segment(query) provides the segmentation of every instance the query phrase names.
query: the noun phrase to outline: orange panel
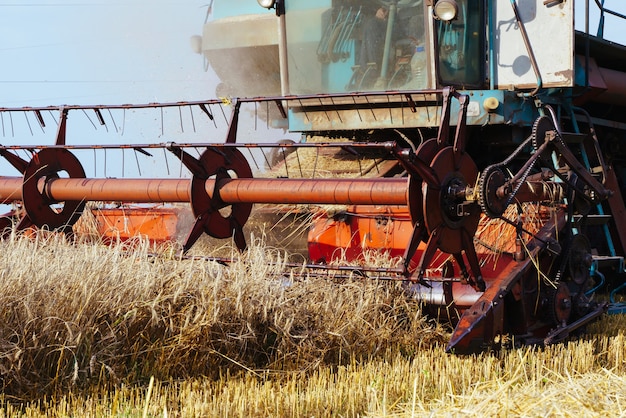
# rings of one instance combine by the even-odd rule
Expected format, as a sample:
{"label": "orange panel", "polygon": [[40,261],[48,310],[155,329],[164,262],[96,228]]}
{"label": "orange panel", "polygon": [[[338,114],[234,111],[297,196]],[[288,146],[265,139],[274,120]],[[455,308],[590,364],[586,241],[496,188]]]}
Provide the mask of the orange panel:
{"label": "orange panel", "polygon": [[383,251],[394,257],[403,255],[413,229],[407,208],[403,206],[351,206],[346,211],[341,212],[330,218],[324,215],[315,219],[308,233],[309,258],[314,262],[328,262],[344,257],[349,260],[362,259],[363,253],[372,250]]}
{"label": "orange panel", "polygon": [[102,238],[108,241],[121,239],[119,240],[125,241],[137,237],[147,237],[150,241],[160,243],[175,240],[177,231],[179,209],[175,208],[154,207],[150,208],[140,207],[125,207],[121,208],[111,208],[93,209],[92,212],[96,220],[98,232]]}

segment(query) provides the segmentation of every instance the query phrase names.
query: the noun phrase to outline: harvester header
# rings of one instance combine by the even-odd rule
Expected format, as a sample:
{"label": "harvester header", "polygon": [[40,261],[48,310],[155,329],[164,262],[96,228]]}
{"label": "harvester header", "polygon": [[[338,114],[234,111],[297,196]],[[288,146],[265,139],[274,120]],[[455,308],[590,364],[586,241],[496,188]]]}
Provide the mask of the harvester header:
{"label": "harvester header", "polygon": [[[559,342],[605,312],[624,312],[621,304],[595,301],[594,292],[607,291],[610,299],[625,286],[626,222],[623,188],[626,183],[626,126],[621,119],[626,108],[626,47],[592,35],[587,31],[574,31],[574,1],[400,0],[378,1],[331,0],[215,1],[196,46],[221,80],[215,100],[140,105],[1,108],[3,126],[17,111],[44,128],[47,113],[59,112],[53,145],[0,145],[0,154],[20,175],[0,177],[0,199],[16,207],[2,219],[5,229],[49,228],[71,233],[87,202],[188,203],[194,218],[181,245],[187,254],[202,235],[231,240],[240,251],[247,250],[246,224],[262,204],[281,219],[295,206],[308,213],[306,268],[311,272],[338,270],[363,277],[401,282],[407,297],[423,301],[425,310],[455,326],[447,351],[472,352],[507,342],[535,344]],[[146,143],[78,145],[67,142],[68,113],[81,112],[94,124],[124,126],[113,114],[143,110],[161,113],[170,110],[192,123],[226,121],[222,141],[157,140]],[[87,176],[84,154],[106,155],[115,150],[133,155],[139,177]],[[267,126],[281,130],[280,137],[243,143],[248,112]],[[355,267],[370,250],[401,259],[398,265]],[[163,155],[163,162],[153,177],[142,176],[140,159]],[[623,17],[595,2],[601,12]],[[171,162],[176,161],[180,175],[172,175]]]}

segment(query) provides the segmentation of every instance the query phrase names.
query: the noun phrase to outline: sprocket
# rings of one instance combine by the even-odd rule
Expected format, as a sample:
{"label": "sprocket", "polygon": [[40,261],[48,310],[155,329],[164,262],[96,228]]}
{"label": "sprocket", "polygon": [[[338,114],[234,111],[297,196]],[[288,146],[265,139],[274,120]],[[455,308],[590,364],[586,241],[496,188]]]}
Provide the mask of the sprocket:
{"label": "sprocket", "polygon": [[556,288],[550,290],[548,300],[548,308],[550,317],[553,322],[558,325],[565,325],[569,319],[572,312],[572,296],[566,283],[560,281],[556,286]]}
{"label": "sprocket", "polygon": [[[547,132],[552,131],[556,129],[553,122],[549,117],[545,116],[539,116],[535,121],[532,128],[532,146],[535,153],[541,146],[544,143]],[[544,151],[541,155],[541,159],[549,158],[549,152]]]}
{"label": "sprocket", "polygon": [[479,179],[479,197],[478,195],[479,204],[483,212],[490,218],[500,218],[504,213],[507,206],[507,199],[498,197],[497,190],[506,183],[506,177],[503,171],[497,166],[490,166],[484,169]]}
{"label": "sprocket", "polygon": [[570,245],[569,258],[568,262],[570,275],[573,282],[580,286],[584,284],[590,277],[590,269],[593,262],[593,258],[591,252],[591,246],[587,237],[581,234],[577,234],[572,239]]}

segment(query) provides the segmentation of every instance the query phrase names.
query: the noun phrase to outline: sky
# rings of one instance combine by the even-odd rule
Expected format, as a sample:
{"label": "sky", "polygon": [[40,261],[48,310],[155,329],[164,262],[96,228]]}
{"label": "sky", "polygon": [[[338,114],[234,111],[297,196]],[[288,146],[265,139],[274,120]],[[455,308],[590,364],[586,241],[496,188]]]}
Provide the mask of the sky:
{"label": "sky", "polygon": [[[202,56],[192,52],[190,41],[192,35],[201,34],[209,0],[0,0],[0,107],[40,106],[70,104],[120,104],[212,99],[218,80],[211,71],[205,71]],[[95,144],[110,141],[124,143],[168,142],[223,142],[227,119],[218,117],[219,127],[198,115],[184,115],[184,124],[176,110],[162,116],[153,113],[143,119],[136,115],[134,130],[129,115],[111,114],[105,127],[93,125],[94,115],[74,117],[68,125],[68,141]],[[46,129],[40,128],[33,119],[2,120],[1,144],[25,144],[52,143],[56,129],[51,115],[45,115],[48,119]],[[243,118],[248,127],[240,130],[242,143],[282,139],[282,134],[258,132],[258,126],[250,130],[250,120]],[[626,44],[621,25],[608,16],[605,36],[610,39]],[[607,7],[626,14],[626,0],[604,0]],[[111,131],[119,131],[122,124],[126,124],[124,136],[110,139]],[[577,12],[584,11],[584,0],[577,2]],[[578,13],[577,28],[583,28],[583,18]],[[103,168],[94,170],[99,175],[111,175]],[[159,168],[163,161],[150,163]],[[591,10],[595,10],[594,0],[590,0]]]}
{"label": "sky", "polygon": [[[210,0],[0,0],[0,107],[115,104],[188,101],[214,99],[218,79],[211,70],[205,71],[203,57],[192,51],[190,37],[201,33]],[[157,110],[126,112],[119,111],[103,112],[107,125],[101,127],[93,113],[70,112],[67,135],[69,144],[133,143],[196,142],[224,142],[231,110],[226,107],[224,115],[215,108],[216,120],[211,122],[195,107],[191,116],[188,107],[179,114],[177,107],[161,112]],[[160,158],[149,159],[142,155],[123,154],[110,151],[107,156],[78,155],[84,166],[97,166],[88,175],[101,177],[138,176],[152,172],[159,177],[167,164],[175,177],[182,171],[171,167],[180,162],[174,158],[164,162],[163,153],[159,152]],[[7,145],[53,144],[56,133],[55,114],[44,112],[45,128],[40,127],[33,116],[27,119],[22,114],[5,115],[1,127],[0,143]],[[251,129],[242,129],[242,142],[253,142],[259,138]],[[5,174],[6,161],[0,158],[0,174]],[[123,159],[126,167],[119,167]]]}
{"label": "sky", "polygon": [[[626,35],[623,30],[624,25],[626,22],[618,17],[607,14],[605,18],[605,27],[604,38],[622,44],[626,45]],[[585,26],[584,16],[585,6],[585,0],[576,0],[575,6],[576,8],[576,29],[580,30],[584,30]],[[618,13],[626,15],[626,1],[622,0],[597,0],[604,3],[605,8],[609,9]],[[594,0],[588,0],[590,13],[590,33],[595,34],[598,26],[598,19],[599,15],[597,7]]]}
{"label": "sky", "polygon": [[100,0],[1,0],[0,5],[0,70],[1,106],[68,104],[110,104],[205,99],[214,96],[214,77],[203,70],[202,57],[191,50],[189,39],[194,34],[200,33],[205,19],[208,0],[159,1],[145,0],[108,1]]}

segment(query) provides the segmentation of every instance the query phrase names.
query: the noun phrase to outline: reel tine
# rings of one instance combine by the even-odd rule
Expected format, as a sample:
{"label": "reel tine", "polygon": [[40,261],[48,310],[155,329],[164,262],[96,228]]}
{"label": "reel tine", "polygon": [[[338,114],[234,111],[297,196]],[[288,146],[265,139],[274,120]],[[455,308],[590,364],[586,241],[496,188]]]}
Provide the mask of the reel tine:
{"label": "reel tine", "polygon": [[28,114],[27,112],[23,112],[29,129],[32,137],[34,134],[32,128],[32,127],[28,118]]}
{"label": "reel tine", "polygon": [[188,106],[189,111],[192,124],[192,128],[194,133],[198,132],[196,130],[196,129],[192,106]]}
{"label": "reel tine", "polygon": [[110,109],[111,108],[107,108],[107,110],[112,121],[113,125],[115,129],[115,132],[118,133],[119,131],[116,123],[112,113]]}
{"label": "reel tine", "polygon": [[180,124],[181,132],[184,133],[184,126],[183,121],[181,105],[180,107],[179,105],[178,109]]}

